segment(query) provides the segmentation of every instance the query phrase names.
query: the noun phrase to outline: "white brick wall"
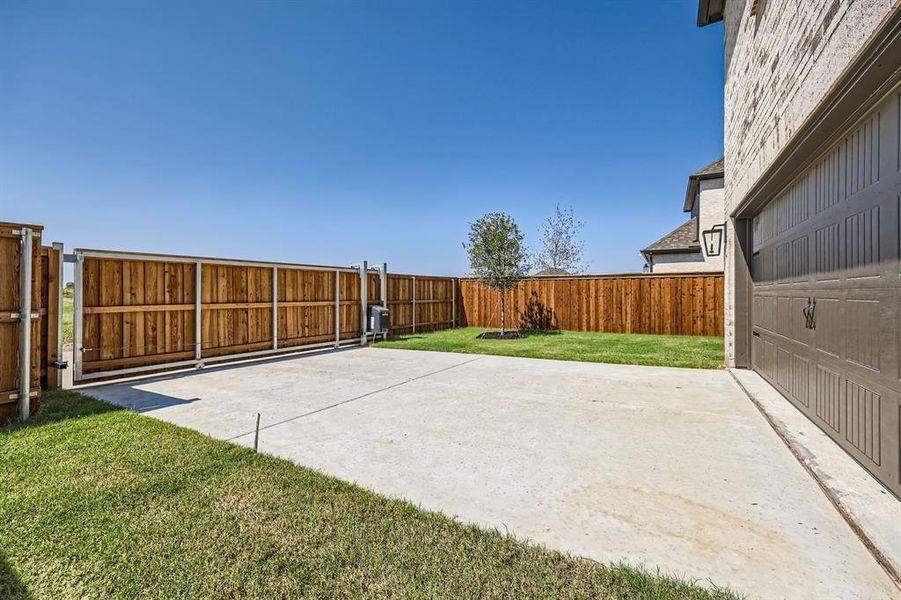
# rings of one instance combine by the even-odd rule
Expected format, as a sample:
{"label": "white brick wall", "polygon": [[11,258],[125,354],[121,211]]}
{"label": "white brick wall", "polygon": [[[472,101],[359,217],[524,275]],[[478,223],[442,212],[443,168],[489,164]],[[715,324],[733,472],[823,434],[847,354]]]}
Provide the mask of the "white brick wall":
{"label": "white brick wall", "polygon": [[[723,179],[712,179],[699,181],[699,198],[700,202],[699,223],[700,240],[703,247],[703,231],[710,229],[715,225],[722,224],[726,219],[724,203],[725,192]],[[724,265],[724,253],[717,256],[707,256],[705,251],[705,259],[702,271],[723,271]]]}
{"label": "white brick wall", "polygon": [[[894,0],[765,0],[758,15],[751,17],[749,0],[727,0],[724,15],[725,39],[725,213],[731,213],[796,132],[830,87],[890,11]],[[726,349],[730,365],[734,364],[734,338],[735,326],[733,301],[735,289],[732,269],[726,267]],[[730,226],[727,233],[727,266],[734,260],[734,228]]]}
{"label": "white brick wall", "polygon": [[699,253],[680,253],[678,254],[657,254],[653,256],[652,272],[656,274],[661,273],[681,273],[711,270],[706,268],[703,256]]}

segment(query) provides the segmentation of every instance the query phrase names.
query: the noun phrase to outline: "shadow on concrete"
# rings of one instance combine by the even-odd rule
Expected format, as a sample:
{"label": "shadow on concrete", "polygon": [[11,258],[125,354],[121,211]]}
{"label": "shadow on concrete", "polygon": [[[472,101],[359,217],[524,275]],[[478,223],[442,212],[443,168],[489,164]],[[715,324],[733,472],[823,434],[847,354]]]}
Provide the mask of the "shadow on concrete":
{"label": "shadow on concrete", "polygon": [[[297,353],[268,357],[248,358],[205,366],[199,369],[193,367],[164,373],[156,373],[144,375],[137,374],[133,377],[111,381],[80,385],[73,390],[77,391],[83,389],[94,389],[111,386],[121,386],[126,384],[149,383],[174,380],[195,375],[199,373],[226,371],[259,365],[274,364],[328,354],[348,352],[358,350],[360,346],[350,346],[336,349],[328,348],[323,350],[299,351]],[[181,403],[187,403],[198,399],[176,400]],[[165,368],[164,363],[160,368]]]}
{"label": "shadow on concrete", "polygon": [[[116,394],[115,404],[138,413],[143,413],[173,406],[187,405],[200,400],[199,398],[184,399],[144,390],[129,384],[120,384],[122,391]],[[134,383],[145,383],[143,381]]]}

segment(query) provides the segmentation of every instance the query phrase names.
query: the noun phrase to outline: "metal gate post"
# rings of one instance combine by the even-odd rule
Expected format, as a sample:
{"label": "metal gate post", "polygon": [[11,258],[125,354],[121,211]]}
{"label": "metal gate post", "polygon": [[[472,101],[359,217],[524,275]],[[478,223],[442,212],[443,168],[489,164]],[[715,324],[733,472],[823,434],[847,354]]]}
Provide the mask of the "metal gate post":
{"label": "metal gate post", "polygon": [[383,307],[387,308],[388,304],[388,278],[387,263],[382,263],[380,270],[380,293],[381,303]]}
{"label": "metal gate post", "polygon": [[416,288],[416,277],[412,275],[412,333],[416,333]]}
{"label": "metal gate post", "polygon": [[82,379],[83,371],[83,274],[84,258],[83,254],[79,253],[75,257],[75,289],[74,304],[73,327],[73,356],[74,370],[73,381],[77,382]]}
{"label": "metal gate post", "polygon": [[452,328],[456,328],[457,316],[456,300],[457,296],[457,279],[453,277],[452,282]]}
{"label": "metal gate post", "polygon": [[33,230],[24,226],[21,230],[22,246],[20,263],[21,267],[21,289],[20,293],[21,305],[19,313],[20,327],[20,369],[18,397],[19,401],[19,419],[26,422],[30,415],[31,353],[32,323],[32,285],[33,263]]}
{"label": "metal gate post", "polygon": [[278,348],[278,279],[278,268],[273,266],[272,271],[272,349],[274,350]]}
{"label": "metal gate post", "polygon": [[360,276],[361,280],[360,284],[361,302],[361,337],[360,341],[361,345],[365,345],[367,340],[367,328],[368,288],[368,261],[362,261],[360,267]]}
{"label": "metal gate post", "polygon": [[340,271],[335,270],[335,285],[334,289],[335,293],[334,316],[334,326],[335,340],[334,347],[338,349],[340,341]]}
{"label": "metal gate post", "polygon": [[202,356],[202,263],[198,260],[195,264],[195,359],[197,366],[201,366]]}
{"label": "metal gate post", "polygon": [[[65,287],[63,283],[64,275],[64,244],[59,242],[53,242],[52,247],[58,252],[59,258],[59,263],[58,267],[59,271],[59,282],[58,280],[59,292],[57,295],[57,322],[55,325],[57,330],[57,361],[63,361],[63,295]],[[57,383],[57,388],[62,390],[64,381],[63,370],[57,367],[56,371]],[[54,324],[48,323],[48,328]]]}

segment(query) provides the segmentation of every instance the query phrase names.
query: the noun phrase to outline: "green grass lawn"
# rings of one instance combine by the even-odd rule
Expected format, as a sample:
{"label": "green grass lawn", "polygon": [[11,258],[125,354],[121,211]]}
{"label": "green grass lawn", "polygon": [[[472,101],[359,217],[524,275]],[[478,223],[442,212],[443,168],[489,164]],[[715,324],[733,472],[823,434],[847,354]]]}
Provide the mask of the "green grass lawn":
{"label": "green grass lawn", "polygon": [[68,392],[46,393],[43,409],[26,425],[0,427],[0,598],[123,597],[285,597],[316,596],[516,597],[733,598],[728,591],[707,591],[691,584],[621,566],[606,566],[517,541],[504,533],[479,529],[268,456]]}
{"label": "green grass lawn", "polygon": [[378,347],[455,352],[609,363],[700,368],[716,368],[724,366],[724,338],[716,337],[599,333],[587,332],[525,332],[529,337],[512,340],[488,340],[476,339],[478,334],[489,330],[481,328],[459,328],[431,333],[400,335],[379,343]]}
{"label": "green grass lawn", "polygon": [[74,288],[68,287],[63,287],[63,341],[70,344],[73,340],[73,327],[74,305]]}

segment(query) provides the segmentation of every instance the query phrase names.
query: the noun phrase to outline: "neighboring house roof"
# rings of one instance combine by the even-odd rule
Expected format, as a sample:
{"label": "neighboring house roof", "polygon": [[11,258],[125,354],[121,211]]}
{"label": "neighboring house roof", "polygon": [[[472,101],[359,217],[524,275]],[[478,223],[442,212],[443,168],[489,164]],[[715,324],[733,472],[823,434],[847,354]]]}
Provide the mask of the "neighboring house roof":
{"label": "neighboring house roof", "polygon": [[727,0],[699,0],[698,9],[697,26],[701,27],[723,20],[724,7]]}
{"label": "neighboring house roof", "polygon": [[691,174],[689,177],[683,209],[684,213],[692,210],[694,202],[697,196],[697,189],[701,180],[724,178],[724,158],[722,157]]}
{"label": "neighboring house roof", "polygon": [[697,237],[698,217],[693,217],[640,252],[646,256],[659,253],[669,253],[692,252],[700,251],[701,247]]}
{"label": "neighboring house roof", "polygon": [[569,275],[570,273],[563,269],[550,267],[551,268],[546,268],[540,271],[535,274],[537,276],[548,276]]}

